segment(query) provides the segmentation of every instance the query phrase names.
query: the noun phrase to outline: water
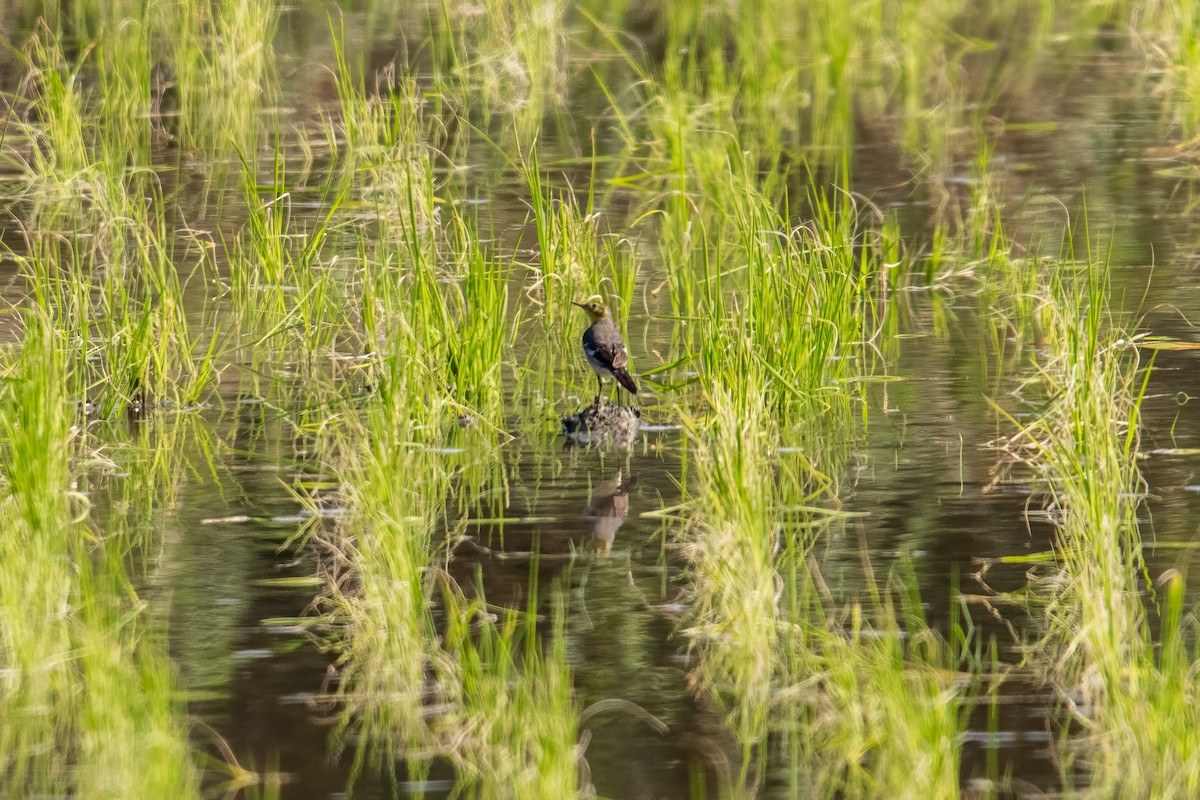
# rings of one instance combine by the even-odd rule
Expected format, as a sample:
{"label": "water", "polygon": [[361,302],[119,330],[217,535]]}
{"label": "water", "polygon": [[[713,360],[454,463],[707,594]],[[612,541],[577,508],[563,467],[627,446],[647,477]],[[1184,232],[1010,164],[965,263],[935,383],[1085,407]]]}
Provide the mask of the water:
{"label": "water", "polygon": [[[669,397],[646,397],[648,428],[629,454],[569,448],[551,433],[555,416],[574,411],[590,382],[513,413],[507,422],[516,440],[504,448],[484,496],[446,498],[447,574],[497,606],[522,607],[531,593],[565,592],[567,656],[577,701],[586,710],[586,768],[599,797],[694,798],[699,774],[710,791],[742,756],[718,706],[692,683],[697,660],[681,630],[690,602],[677,520],[656,513],[681,502],[688,448]],[[170,657],[188,694],[195,748],[262,773],[290,800],[344,796],[352,771],[352,752],[335,753],[330,737],[340,709],[329,698],[338,678],[326,628],[311,625],[322,555],[317,544],[295,544],[293,537],[310,522],[293,489],[334,481],[311,444],[303,370],[291,364],[253,365],[235,360],[200,411],[158,410],[112,427],[111,438],[129,448],[181,425],[170,501],[162,504],[138,589],[166,615]],[[956,301],[954,293],[914,292],[900,300],[899,335],[883,349],[887,381],[866,389],[867,428],[856,437],[838,498],[852,515],[816,547],[826,580],[852,594],[868,566],[878,573],[910,563],[932,628],[947,629],[955,590],[964,593],[979,636],[998,640],[1001,664],[1018,665],[1024,638],[1036,635],[1038,622],[1000,596],[1025,586],[1027,565],[993,561],[1052,550],[1055,533],[1023,481],[997,481],[998,453],[987,445],[1005,432],[988,398],[1014,411],[1020,372],[993,349],[973,301]],[[1159,103],[1130,78],[1139,63],[1129,52],[1065,40],[1049,45],[1024,92],[997,102],[1011,129],[997,138],[992,165],[1006,201],[1002,214],[1019,242],[1034,241],[1086,207],[1090,227],[1110,238],[1117,300],[1144,313],[1143,331],[1188,340],[1200,318],[1194,253],[1193,164],[1167,148]],[[1197,351],[1158,352],[1144,410],[1143,468],[1150,491],[1143,513],[1150,579],[1170,569],[1191,571],[1200,504],[1200,391],[1193,380]],[[1056,700],[1048,688],[1017,668],[998,692],[995,721],[981,703],[965,738],[963,784],[987,779],[994,758],[1014,797],[1061,789]],[[888,119],[876,119],[855,150],[854,191],[896,214],[912,249],[928,248],[932,215],[972,186],[969,164],[952,162],[946,175],[915,175],[899,161]],[[295,128],[317,125],[320,104],[337,102],[332,82],[326,17],[305,5],[284,13],[276,45],[282,89],[279,118]],[[501,247],[531,247],[522,185],[492,149],[476,141],[467,161],[471,201],[487,205]],[[200,160],[163,180],[206,188],[180,196],[179,216],[191,226],[232,238],[243,222],[236,179],[218,178],[217,166]],[[670,349],[673,323],[664,297],[655,297],[628,318],[630,350],[643,371]],[[588,140],[560,129],[546,136],[546,149],[586,183]],[[454,770],[436,760],[428,776],[400,780],[400,796],[453,797]],[[348,15],[347,26],[377,65],[411,42],[401,35],[373,39],[363,16]],[[793,764],[773,750],[761,775],[759,797],[788,797]],[[392,797],[386,776],[369,770],[356,779],[354,797]],[[91,495],[98,506],[121,496],[122,474],[98,478]],[[577,121],[595,117],[605,99],[580,90],[570,115]],[[318,221],[323,207],[299,188],[292,219]],[[6,57],[0,63],[0,84],[13,91],[24,73]],[[647,255],[645,287],[660,283],[666,268]],[[22,252],[16,222],[4,225],[3,242]],[[983,71],[1002,55],[978,55],[967,66]],[[15,222],[28,210],[16,199],[6,202]],[[212,287],[190,286],[197,309]],[[472,452],[441,454],[470,464]],[[628,197],[612,198],[614,219]]]}

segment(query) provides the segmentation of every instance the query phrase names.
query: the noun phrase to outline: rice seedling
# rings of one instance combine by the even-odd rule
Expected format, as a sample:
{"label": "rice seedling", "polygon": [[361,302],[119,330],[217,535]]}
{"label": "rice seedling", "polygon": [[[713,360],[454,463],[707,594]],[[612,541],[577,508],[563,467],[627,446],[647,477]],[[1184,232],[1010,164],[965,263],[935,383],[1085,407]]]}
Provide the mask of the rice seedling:
{"label": "rice seedling", "polygon": [[463,6],[441,3],[431,43],[435,48],[434,59],[438,68],[434,76],[436,90],[486,130],[492,127],[495,114],[513,125],[504,135],[513,135],[517,142],[527,142],[541,126],[548,109],[565,102],[567,60],[564,27],[567,4],[558,0],[537,3],[532,0],[485,0],[478,15]]}
{"label": "rice seedling", "polygon": [[687,545],[691,589],[695,598],[690,636],[703,646],[705,680],[719,692],[732,694],[732,724],[744,749],[749,750],[765,736],[766,716],[773,684],[779,625],[778,581],[773,558],[780,544],[773,510],[777,502],[773,474],[775,465],[769,455],[772,439],[763,408],[762,386],[750,380],[749,386],[735,397],[729,390],[716,390],[709,396],[716,416],[710,435],[698,438],[699,490],[703,505]]}
{"label": "rice seedling", "polygon": [[189,744],[186,717],[164,643],[152,628],[148,629],[146,614],[135,614],[120,598],[137,596],[123,569],[124,554],[110,542],[99,557],[102,565],[93,572],[88,564],[80,577],[76,651],[78,682],[87,689],[79,713],[78,760],[74,767],[77,790],[81,796],[126,796],[199,797],[199,777]]}
{"label": "rice seedling", "polygon": [[[456,256],[455,279],[437,294],[441,304],[439,332],[446,352],[445,380],[450,396],[461,413],[480,415],[499,428],[503,424],[505,395],[502,369],[511,363],[509,356],[513,335],[520,324],[521,314],[509,317],[508,285],[512,267],[484,249],[475,226],[455,215],[452,250]],[[418,281],[427,281],[431,276],[425,275]],[[428,287],[430,297],[434,297],[432,287]]]}
{"label": "rice seedling", "polygon": [[[914,163],[939,154],[964,107],[958,76],[962,59],[983,45],[980,41],[949,35],[965,9],[960,0],[919,4],[836,3],[792,4],[765,0],[733,8],[712,4],[675,4],[658,9],[663,57],[661,67],[644,64],[638,53],[624,52],[625,59],[647,90],[661,92],[651,115],[667,121],[650,140],[652,145],[713,130],[729,134],[765,164],[782,156],[834,167],[851,157],[859,131],[869,130],[874,120],[891,117],[901,120],[901,143]],[[677,125],[680,110],[699,123],[687,128]],[[612,35],[609,46],[622,49]]]}
{"label": "rice seedling", "polygon": [[556,322],[564,321],[571,311],[571,302],[590,295],[604,285],[606,261],[601,242],[598,215],[594,213],[590,191],[583,209],[573,191],[556,192],[547,184],[536,150],[532,150],[522,169],[529,188],[533,220],[536,226],[539,261],[534,272],[531,293],[544,304],[547,316]]}
{"label": "rice seedling", "polygon": [[[517,785],[522,796],[575,796],[577,715],[556,711],[571,703],[560,641],[551,658],[539,656],[540,639],[530,630],[518,631],[517,614],[500,626],[480,616],[484,610],[458,597],[456,587],[445,586],[447,630],[439,635],[434,626],[433,591],[437,585],[439,548],[434,539],[451,488],[449,464],[440,449],[456,406],[433,386],[441,376],[409,358],[400,348],[382,360],[377,395],[369,400],[361,422],[345,418],[329,427],[325,447],[342,482],[341,498],[349,512],[340,518],[330,542],[330,591],[324,604],[325,613],[341,629],[339,697],[346,709],[336,742],[340,748],[350,735],[363,740],[355,754],[356,771],[366,768],[393,774],[398,758],[416,772],[434,754],[451,759],[474,797],[506,796]],[[431,717],[430,709],[441,704],[449,709]]]}
{"label": "rice seedling", "polygon": [[[1088,262],[1081,277],[1055,280],[1040,314],[1050,356],[1043,372],[1051,400],[1050,409],[1022,435],[1031,438],[1050,494],[1061,515],[1059,554],[1064,578],[1061,589],[1053,593],[1047,612],[1051,639],[1060,642],[1060,656],[1051,666],[1064,687],[1079,688],[1098,712],[1096,722],[1103,720],[1109,703],[1119,702],[1126,668],[1150,663],[1143,612],[1136,594],[1136,497],[1141,481],[1136,464],[1136,363],[1133,350],[1109,344],[1110,321],[1105,303],[1104,265]],[[1082,306],[1082,315],[1067,311]]]}
{"label": "rice seedling", "polygon": [[1178,579],[1167,582],[1160,641],[1156,646],[1151,620],[1155,613],[1142,597],[1144,573],[1137,516],[1145,485],[1137,463],[1139,412],[1147,378],[1127,330],[1108,308],[1108,266],[1089,249],[1087,258],[1075,264],[1071,240],[1064,247],[1065,266],[1048,280],[1038,314],[1046,349],[1030,387],[1045,395],[1044,410],[1011,439],[1009,447],[1037,475],[1059,527],[1054,571],[1037,584],[1044,593],[1048,655],[1040,665],[1062,693],[1071,720],[1084,728],[1081,739],[1065,743],[1065,764],[1081,763],[1087,771],[1086,793],[1110,796],[1186,797],[1200,785],[1200,752],[1194,744],[1200,724],[1189,700],[1195,690],[1195,658],[1181,640],[1182,586]]}
{"label": "rice seedling", "polygon": [[346,179],[354,186],[358,196],[375,209],[379,240],[399,239],[414,247],[436,226],[440,218],[434,172],[435,143],[434,124],[426,119],[426,101],[413,78],[397,75],[393,64],[376,76],[373,90],[368,83],[361,63],[353,63],[347,58],[344,26],[332,33],[340,114],[336,122],[330,118],[325,119],[326,135],[331,150],[339,153]]}
{"label": "rice seedling", "polygon": [[450,757],[458,770],[458,785],[466,796],[482,799],[509,798],[577,797],[585,787],[580,781],[579,710],[573,696],[570,671],[567,664],[561,597],[554,601],[552,630],[539,635],[535,628],[536,593],[531,594],[529,611],[523,614],[508,609],[496,620],[481,601],[470,603],[447,593],[447,628],[444,634],[448,673],[442,679],[452,699],[452,711],[439,724]]}
{"label": "rice seedling", "polygon": [[152,67],[150,18],[144,13],[133,16],[141,8],[139,4],[117,2],[109,6],[107,19],[95,38],[97,46],[93,58],[98,73],[99,93],[98,125],[103,134],[98,137],[99,161],[108,166],[109,174],[118,174],[121,169],[145,169],[151,166],[152,121],[155,112]]}
{"label": "rice seedling", "polygon": [[788,729],[801,763],[792,766],[817,796],[953,796],[959,787],[957,734],[965,728],[976,681],[957,672],[958,651],[928,628],[910,597],[898,609],[886,598],[870,608],[819,593],[823,582],[809,554],[835,515],[812,506],[814,500],[836,496],[854,426],[855,386],[870,378],[866,339],[875,338],[874,295],[887,279],[882,266],[886,243],[863,245],[863,220],[846,193],[833,200],[814,190],[807,203],[814,216],[806,225],[791,226],[787,206],[756,188],[749,164],[737,161],[704,197],[709,230],[725,230],[701,257],[695,363],[708,414],[705,425],[693,420],[689,427],[697,455],[697,488],[691,502],[696,517],[685,545],[694,600],[691,635],[700,652],[703,684],[722,698],[743,754],[733,786],[752,786],[769,757],[766,734],[779,715],[801,715]]}
{"label": "rice seedling", "polygon": [[33,93],[30,101],[35,122],[18,126],[26,142],[22,163],[28,184],[52,195],[59,201],[80,196],[89,182],[92,162],[84,132],[87,113],[79,80],[80,66],[69,67],[62,50],[61,38],[43,25],[26,44],[24,54]]}
{"label": "rice seedling", "polygon": [[0,767],[5,793],[26,794],[47,791],[68,777],[68,764],[55,753],[73,726],[76,714],[71,697],[75,684],[70,612],[75,584],[71,559],[79,550],[83,533],[73,520],[79,515],[70,491],[69,454],[69,408],[62,381],[65,366],[53,332],[45,320],[35,316],[26,320],[25,343],[20,357],[5,359],[8,374],[0,433],[7,445],[0,451],[0,464],[5,480],[3,503],[7,507],[2,578],[0,582],[0,623],[4,677],[0,698],[4,713],[2,760]]}
{"label": "rice seedling", "polygon": [[952,220],[939,226],[936,244],[940,275],[932,263],[926,268],[926,282],[934,286],[969,284],[977,305],[989,326],[991,352],[1002,354],[1012,349],[1008,340],[1015,338],[1018,346],[1036,337],[1036,312],[1041,292],[1039,283],[1043,265],[1035,245],[1019,248],[1009,235],[1003,212],[1006,203],[997,186],[991,163],[993,144],[984,140],[975,159],[973,178],[968,199],[952,213]]}
{"label": "rice seedling", "polygon": [[229,275],[231,300],[246,348],[266,350],[283,356],[298,355],[308,370],[313,370],[320,359],[331,359],[339,339],[348,332],[350,310],[354,304],[354,285],[334,260],[324,261],[324,248],[342,197],[333,198],[325,215],[310,231],[292,229],[292,199],[281,154],[276,150],[271,179],[262,198],[253,165],[243,162],[243,181],[247,210],[247,223],[234,242]]}
{"label": "rice seedling", "polygon": [[1185,140],[1194,137],[1200,128],[1200,12],[1192,4],[1159,0],[1129,3],[1129,24],[1133,34],[1151,62],[1160,72],[1160,80],[1155,89],[1168,99],[1165,104],[1167,119],[1178,126]]}
{"label": "rice seedling", "polygon": [[889,581],[878,604],[850,603],[833,619],[817,588],[819,579],[801,545],[793,558],[782,559],[788,581],[788,618],[792,623],[785,648],[786,680],[777,700],[776,719],[800,751],[794,781],[812,786],[814,797],[957,797],[960,790],[961,737],[978,692],[979,674],[965,670],[960,645],[949,643],[926,625],[913,587],[898,579]]}
{"label": "rice seedling", "polygon": [[833,201],[815,188],[809,202],[815,213],[807,224],[792,224],[786,200],[775,200],[755,189],[748,165],[740,161],[708,194],[718,209],[708,213],[712,229],[727,228],[729,239],[714,239],[694,257],[700,273],[679,282],[694,284],[695,306],[688,313],[699,317],[689,358],[697,372],[697,382],[710,404],[715,393],[728,392],[738,419],[751,414],[771,413],[779,426],[803,428],[808,421],[826,415],[838,416],[848,425],[851,406],[850,381],[862,377],[866,341],[876,335],[870,328],[875,280],[880,271],[875,250],[861,245],[860,216],[845,194]]}
{"label": "rice seedling", "polygon": [[165,5],[157,9],[155,32],[173,45],[171,61],[179,111],[178,135],[185,145],[215,155],[253,152],[261,128],[259,115],[276,97],[272,42],[278,22],[279,8],[272,0],[223,0],[215,4],[193,2]]}
{"label": "rice seedling", "polygon": [[[22,127],[32,146],[21,167],[35,206],[27,222],[26,253],[16,255],[35,302],[51,313],[59,325],[74,332],[80,345],[68,371],[75,384],[71,392],[80,399],[99,387],[105,414],[119,406],[166,398],[192,403],[215,377],[211,344],[204,356],[195,352],[203,346],[189,332],[182,299],[183,287],[175,261],[185,248],[176,246],[174,232],[168,232],[163,197],[155,183],[129,176],[128,161],[148,158],[147,119],[129,116],[129,98],[147,88],[145,42],[135,30],[128,35],[131,52],[118,57],[101,47],[101,88],[97,102],[83,89],[79,64],[68,70],[60,35],[42,26],[26,47],[32,92],[29,101],[38,121]],[[113,105],[121,105],[125,125],[108,128],[105,136],[93,136],[84,118],[117,114]],[[64,226],[72,233],[67,237],[53,232]]]}
{"label": "rice seedling", "polygon": [[[766,733],[779,725],[796,748],[790,768],[814,797],[955,796],[959,788],[960,733],[965,727],[978,679],[957,671],[963,656],[926,625],[910,587],[889,585],[903,600],[900,608],[893,606],[890,592],[870,608],[850,600],[842,610],[825,587],[811,553],[837,515],[810,505],[827,490],[806,461],[781,462],[779,428],[769,422],[761,367],[738,393],[710,390],[710,427],[696,440],[698,487],[692,502],[696,519],[685,544],[694,603],[688,632],[701,655],[700,672],[704,687],[717,693],[744,753],[732,787],[754,785],[770,757]],[[786,443],[798,440],[794,430],[782,438]]]}
{"label": "rice seedling", "polygon": [[25,176],[28,192],[43,206],[65,215],[95,218],[98,231],[114,218],[120,218],[128,205],[136,205],[149,166],[151,122],[151,72],[148,35],[144,18],[126,19],[114,11],[92,47],[87,47],[76,61],[69,60],[64,50],[64,34],[41,21],[21,51],[28,71],[18,107],[27,107],[27,121],[18,121],[17,130],[24,143],[18,163]]}
{"label": "rice seedling", "polygon": [[507,353],[520,318],[508,314],[508,278],[512,267],[485,250],[471,222],[454,214],[445,233],[435,232],[427,250],[422,244],[413,249],[403,245],[383,253],[380,260],[367,259],[363,302],[366,340],[373,351],[417,359],[433,381],[429,388],[448,400],[456,414],[485,419],[493,429],[503,425],[504,398],[503,369],[510,361]]}
{"label": "rice seedling", "polygon": [[[167,655],[163,598],[154,588],[162,565],[162,518],[172,505],[182,459],[178,446],[181,430],[193,431],[194,416],[176,415],[163,436],[151,437],[151,426],[142,427],[140,447],[113,448],[114,460],[94,456],[82,459],[76,469],[112,473],[111,504],[92,506],[91,523],[96,534],[88,552],[78,555],[73,622],[74,658],[77,681],[87,688],[79,704],[76,760],[73,766],[77,791],[85,796],[125,796],[148,795],[199,797],[199,774],[189,740],[189,726],[175,667]],[[102,446],[96,430],[81,440],[91,449]],[[93,486],[104,478],[84,472],[86,478]]]}
{"label": "rice seedling", "polygon": [[26,280],[32,302],[53,318],[56,327],[73,335],[68,373],[73,396],[81,400],[95,395],[105,417],[116,409],[166,401],[194,403],[216,378],[215,332],[207,344],[191,332],[183,301],[183,284],[177,271],[175,246],[161,211],[150,212],[152,200],[128,206],[133,216],[122,218],[124,228],[112,238],[89,248],[84,237],[74,236],[67,242],[43,234],[29,240],[27,254],[16,257]]}
{"label": "rice seedling", "polygon": [[338,124],[327,123],[331,145],[340,148],[349,186],[376,210],[377,235],[359,252],[363,283],[360,318],[366,351],[388,353],[400,349],[421,354],[440,374],[441,385],[463,415],[484,417],[494,428],[502,424],[503,387],[500,379],[509,327],[516,330],[520,317],[509,320],[507,286],[512,265],[485,247],[477,220],[464,216],[462,208],[440,196],[450,188],[435,185],[433,136],[424,118],[425,101],[411,78],[397,78],[392,68],[380,75],[373,93],[366,90],[360,66],[347,60],[343,32],[333,35],[341,115]]}
{"label": "rice seedling", "polygon": [[86,498],[71,489],[70,457],[76,432],[70,426],[70,403],[63,390],[67,365],[57,333],[43,314],[28,313],[21,356],[7,364],[11,374],[4,398],[3,455],[0,460],[5,480],[5,501],[11,508],[6,546],[12,548],[0,586],[4,611],[0,618],[6,679],[0,698],[5,710],[4,757],[0,770],[6,793],[44,792],[68,783],[85,795],[139,796],[147,793],[181,797],[198,796],[198,786],[168,662],[139,625],[139,611],[122,600],[134,595],[123,567],[130,543],[116,531],[107,539],[96,536],[83,523],[87,516]]}
{"label": "rice seedling", "polygon": [[429,598],[434,529],[446,496],[448,476],[434,450],[444,427],[439,418],[447,410],[441,394],[432,390],[428,372],[403,350],[391,352],[378,374],[378,388],[359,422],[352,412],[328,427],[323,448],[334,472],[341,479],[344,509],[330,543],[331,557],[326,612],[341,625],[339,698],[347,709],[334,744],[342,749],[351,733],[362,736],[365,744],[355,752],[355,773],[365,766],[391,774],[397,755],[428,746],[430,738],[423,709],[434,691],[428,679],[435,647]]}

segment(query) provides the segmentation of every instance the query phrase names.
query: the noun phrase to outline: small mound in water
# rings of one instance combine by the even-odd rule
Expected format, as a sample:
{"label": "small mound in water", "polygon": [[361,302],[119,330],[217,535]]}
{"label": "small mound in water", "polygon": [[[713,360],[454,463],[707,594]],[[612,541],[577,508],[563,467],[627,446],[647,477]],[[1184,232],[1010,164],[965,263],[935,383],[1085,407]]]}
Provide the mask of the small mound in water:
{"label": "small mound in water", "polygon": [[594,404],[575,414],[562,418],[562,432],[569,444],[588,446],[610,446],[624,448],[630,447],[637,436],[641,424],[640,411],[636,408],[611,404]]}

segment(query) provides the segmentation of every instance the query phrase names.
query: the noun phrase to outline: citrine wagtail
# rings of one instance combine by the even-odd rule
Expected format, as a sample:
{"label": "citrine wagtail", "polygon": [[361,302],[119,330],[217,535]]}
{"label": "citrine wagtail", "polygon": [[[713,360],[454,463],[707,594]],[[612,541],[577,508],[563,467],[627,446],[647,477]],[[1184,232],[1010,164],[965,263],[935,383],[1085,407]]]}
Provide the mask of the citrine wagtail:
{"label": "citrine wagtail", "polygon": [[610,376],[625,389],[634,394],[638,392],[637,384],[627,370],[628,354],[624,343],[605,305],[598,301],[583,303],[571,302],[583,309],[592,323],[585,331],[582,337],[582,344],[584,352],[590,365],[596,374],[598,382],[598,392],[595,403],[598,407],[603,389],[603,377]]}

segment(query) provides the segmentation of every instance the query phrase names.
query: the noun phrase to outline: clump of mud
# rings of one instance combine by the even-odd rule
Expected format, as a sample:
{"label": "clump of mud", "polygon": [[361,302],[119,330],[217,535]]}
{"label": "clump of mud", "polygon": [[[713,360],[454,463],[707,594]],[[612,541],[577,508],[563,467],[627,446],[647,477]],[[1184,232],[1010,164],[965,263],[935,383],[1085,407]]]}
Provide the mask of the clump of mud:
{"label": "clump of mud", "polygon": [[607,403],[588,406],[579,412],[562,418],[562,432],[569,444],[592,447],[603,446],[622,448],[629,448],[637,437],[641,423],[640,411],[632,407]]}

